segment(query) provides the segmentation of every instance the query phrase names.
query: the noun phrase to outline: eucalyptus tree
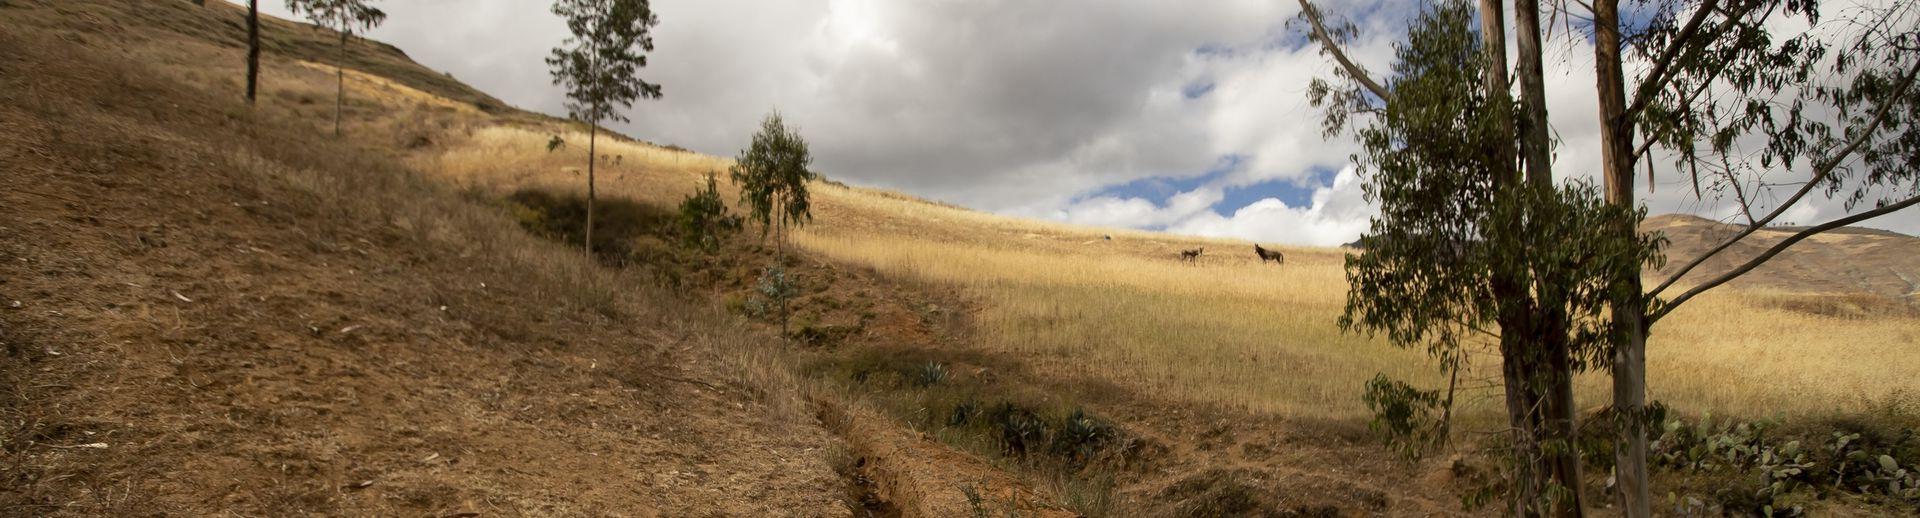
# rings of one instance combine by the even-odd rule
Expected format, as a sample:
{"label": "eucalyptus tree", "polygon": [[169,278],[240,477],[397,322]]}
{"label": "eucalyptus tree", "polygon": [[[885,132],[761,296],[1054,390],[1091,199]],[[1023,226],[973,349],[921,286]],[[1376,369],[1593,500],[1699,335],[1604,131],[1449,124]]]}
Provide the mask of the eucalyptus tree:
{"label": "eucalyptus tree", "polygon": [[[1645,398],[1645,344],[1653,324],[1689,300],[1738,278],[1808,237],[1920,205],[1920,136],[1912,126],[1920,117],[1920,94],[1911,86],[1920,70],[1920,5],[1898,2],[1849,6],[1825,18],[1817,0],[1697,0],[1645,3],[1631,22],[1623,21],[1618,0],[1599,0],[1589,3],[1556,2],[1546,6],[1558,19],[1585,20],[1594,47],[1606,210],[1593,209],[1550,247],[1502,252],[1527,255],[1588,239],[1611,259],[1581,287],[1562,287],[1580,301],[1597,292],[1609,298],[1605,315],[1576,326],[1581,344],[1603,346],[1603,355],[1573,347],[1570,366],[1610,369],[1614,380],[1613,420],[1619,432],[1613,468],[1622,511],[1629,516],[1647,516],[1646,430],[1653,413]],[[1639,163],[1655,175],[1654,158],[1691,179],[1693,197],[1732,198],[1746,226],[1698,257],[1688,258],[1650,290],[1642,287],[1643,266],[1659,266],[1658,237],[1641,234],[1633,190]],[[1317,84],[1314,93],[1329,107],[1330,129],[1356,116],[1376,117],[1375,125],[1394,126],[1396,114],[1459,102],[1458,94],[1423,98],[1404,94],[1402,85],[1371,79],[1338,46],[1354,33],[1349,26],[1330,31],[1312,5],[1300,0],[1316,41],[1339,63],[1339,85]],[[1538,80],[1541,6],[1535,0],[1515,0],[1513,16],[1522,98],[1512,119],[1528,184],[1541,181],[1540,143],[1546,136],[1543,83]],[[1838,199],[1849,214],[1806,227],[1665,300],[1661,298],[1708,259],[1723,256],[1785,213],[1819,196]],[[1504,16],[1500,0],[1479,0],[1487,112],[1498,112],[1508,62],[1500,55]],[[1395,342],[1432,341],[1430,322],[1458,318],[1415,304],[1371,316],[1405,324]],[[1510,415],[1514,417],[1514,369],[1539,370],[1502,346]],[[1422,233],[1414,221],[1395,221],[1385,206],[1374,231]],[[1402,49],[1435,46],[1452,49],[1461,38],[1419,38],[1416,27]],[[1499,337],[1528,333],[1544,344],[1559,334],[1499,322]],[[1464,201],[1478,195],[1473,184],[1422,186]],[[1411,149],[1438,135],[1430,128],[1389,142]],[[1495,268],[1486,297],[1513,297]],[[1520,507],[1515,512],[1581,513],[1579,502],[1544,509]],[[1491,156],[1508,158],[1507,139],[1490,138]],[[1428,168],[1447,163],[1430,156],[1406,155],[1400,156]],[[1443,307],[1470,307],[1471,297],[1433,299]],[[1483,164],[1498,178],[1509,162],[1489,159]],[[1570,386],[1555,386],[1548,403],[1571,396]],[[1548,381],[1564,379],[1556,365],[1546,365]],[[1577,464],[1572,478],[1556,485],[1578,489]],[[1484,240],[1499,226],[1476,229]],[[1630,86],[1625,80],[1628,69],[1640,72]],[[1379,151],[1361,132],[1369,155]],[[1355,293],[1365,295],[1365,283],[1356,281]],[[1522,484],[1520,494],[1540,489]],[[1368,256],[1356,258],[1364,272]]]}
{"label": "eucalyptus tree", "polygon": [[[1611,290],[1624,268],[1657,255],[1658,242],[1583,231],[1593,226],[1635,222],[1644,214],[1603,204],[1596,189],[1584,184],[1555,186],[1551,180],[1548,143],[1536,112],[1545,108],[1537,69],[1520,66],[1521,94],[1516,104],[1505,75],[1503,30],[1474,33],[1475,7],[1458,0],[1426,7],[1397,51],[1388,81],[1374,80],[1337,49],[1338,35],[1352,33],[1348,28],[1329,28],[1310,4],[1304,13],[1313,31],[1341,64],[1342,82],[1316,81],[1309,90],[1314,104],[1327,109],[1326,129],[1330,135],[1352,131],[1363,149],[1354,157],[1367,197],[1382,207],[1365,238],[1373,246],[1346,261],[1350,290],[1341,324],[1345,329],[1382,334],[1397,346],[1425,348],[1446,370],[1457,372],[1467,358],[1467,348],[1484,342],[1500,354],[1516,471],[1510,500],[1514,514],[1578,514],[1582,508],[1580,465],[1574,446],[1575,421],[1571,377],[1607,356]],[[1522,61],[1539,59],[1537,35],[1517,47]]]}
{"label": "eucalyptus tree", "polygon": [[[1619,315],[1613,363],[1615,414],[1623,417],[1615,462],[1623,512],[1629,516],[1648,516],[1645,347],[1653,325],[1680,305],[1746,274],[1808,237],[1912,207],[1920,202],[1920,96],[1912,84],[1920,70],[1920,6],[1913,2],[1866,3],[1824,13],[1818,0],[1692,0],[1648,5],[1636,22],[1621,19],[1619,0],[1595,0],[1589,5],[1600,109],[1602,171],[1610,203],[1633,206],[1637,172],[1645,162],[1650,189],[1657,161],[1666,161],[1673,171],[1687,176],[1695,198],[1731,198],[1745,226],[1699,256],[1688,259],[1648,291],[1638,275],[1627,278],[1614,312]],[[1803,229],[1668,298],[1681,280],[1711,258],[1721,257],[1790,210],[1821,196],[1840,199],[1847,214]],[[1628,68],[1641,71],[1630,84],[1625,77]],[[1638,230],[1621,226],[1616,233],[1629,234]]]}
{"label": "eucalyptus tree", "polygon": [[797,130],[787,124],[779,113],[775,112],[763,119],[760,129],[752,138],[748,147],[740,151],[730,171],[731,180],[740,187],[741,202],[747,206],[749,219],[761,225],[764,234],[771,230],[777,243],[785,242],[784,229],[805,224],[812,219],[808,183],[817,178],[817,174],[809,169],[812,160],[807,143]]}
{"label": "eucalyptus tree", "polygon": [[347,58],[346,47],[353,35],[367,31],[382,24],[386,18],[385,12],[371,5],[372,0],[287,0],[287,8],[296,14],[302,14],[317,25],[336,31],[339,36],[339,53],[336,68],[337,87],[334,132],[337,137],[341,132],[341,121],[344,102],[344,67]]}
{"label": "eucalyptus tree", "polygon": [[591,257],[595,195],[595,169],[598,126],[604,121],[623,122],[631,121],[621,111],[640,99],[659,99],[662,95],[661,86],[638,77],[654,47],[651,30],[659,21],[646,0],[557,0],[551,11],[561,17],[572,34],[546,58],[554,83],[565,87],[569,116],[589,126],[588,169],[588,202],[584,244],[587,254]]}
{"label": "eucalyptus tree", "polygon": [[[785,253],[788,228],[807,224],[812,218],[808,183],[817,178],[817,174],[809,169],[812,160],[806,140],[776,112],[768,115],[746,149],[741,150],[730,170],[730,178],[739,188],[742,202],[748,209],[748,219],[761,225],[763,237],[772,230],[778,252],[776,267],[769,270],[769,277],[784,278]],[[787,323],[787,306],[785,297],[778,301],[784,337]]]}

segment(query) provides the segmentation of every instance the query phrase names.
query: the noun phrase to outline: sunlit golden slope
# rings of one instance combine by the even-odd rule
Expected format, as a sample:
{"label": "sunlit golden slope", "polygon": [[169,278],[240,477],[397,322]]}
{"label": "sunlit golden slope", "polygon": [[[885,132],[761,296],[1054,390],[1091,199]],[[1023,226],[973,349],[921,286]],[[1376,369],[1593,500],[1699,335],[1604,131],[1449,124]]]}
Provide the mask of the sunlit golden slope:
{"label": "sunlit golden slope", "polygon": [[[932,203],[885,191],[817,183],[816,220],[794,239],[804,249],[833,260],[964,289],[983,303],[977,317],[980,347],[1024,357],[1055,377],[1113,382],[1180,403],[1203,403],[1292,415],[1350,417],[1359,414],[1358,387],[1377,373],[1439,384],[1421,355],[1340,330],[1334,323],[1344,303],[1343,250],[1281,247],[1289,256],[1286,266],[1259,263],[1247,242],[1084,227],[998,216]],[[1701,298],[1656,327],[1651,362],[1654,396],[1682,408],[1747,414],[1818,413],[1887,403],[1920,392],[1920,383],[1906,374],[1920,370],[1920,322],[1903,306],[1880,299],[1766,292],[1723,291]],[[582,189],[580,134],[565,134],[571,150],[547,153],[548,132],[495,125],[415,163],[460,184],[502,192],[523,187]],[[724,173],[729,160],[626,142],[604,146],[600,193],[662,204],[673,204],[695,188],[705,171]],[[1205,246],[1208,251],[1196,264],[1177,261],[1177,250]],[[1603,378],[1585,380],[1588,395],[1606,395]]]}

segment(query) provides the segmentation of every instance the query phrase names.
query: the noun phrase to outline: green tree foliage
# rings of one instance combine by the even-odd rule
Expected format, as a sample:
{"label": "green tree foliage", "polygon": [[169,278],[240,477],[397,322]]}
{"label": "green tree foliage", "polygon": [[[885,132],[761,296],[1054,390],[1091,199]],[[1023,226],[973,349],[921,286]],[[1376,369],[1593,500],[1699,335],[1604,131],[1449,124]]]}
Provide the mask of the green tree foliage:
{"label": "green tree foliage", "polygon": [[1368,427],[1381,436],[1388,445],[1415,459],[1424,454],[1427,448],[1439,442],[1446,431],[1443,419],[1432,414],[1443,405],[1439,390],[1423,390],[1380,374],[1367,383],[1362,399],[1373,416]]}
{"label": "green tree foliage", "polygon": [[[1353,266],[1381,269],[1385,290],[1370,296],[1407,297],[1405,308],[1349,306],[1348,323],[1391,335],[1398,344],[1424,343],[1447,366],[1465,337],[1482,334],[1500,341],[1511,414],[1540,406],[1554,428],[1570,423],[1571,389],[1559,380],[1595,365],[1613,370],[1615,408],[1607,413],[1619,428],[1616,456],[1619,509],[1628,516],[1648,516],[1645,424],[1658,406],[1645,401],[1645,342],[1652,325],[1687,301],[1751,271],[1807,237],[1920,205],[1920,136],[1913,123],[1920,120],[1920,2],[1883,2],[1822,11],[1821,2],[1802,0],[1636,2],[1632,17],[1621,18],[1618,0],[1550,4],[1556,18],[1589,20],[1594,48],[1607,211],[1591,212],[1591,189],[1582,186],[1508,194],[1500,187],[1516,180],[1497,173],[1516,170],[1510,140],[1520,140],[1528,184],[1547,180],[1538,60],[1540,1],[1512,0],[1518,66],[1504,59],[1504,1],[1480,0],[1481,37],[1491,67],[1471,67],[1465,30],[1413,32],[1401,56],[1428,54],[1427,65],[1416,69],[1438,96],[1423,96],[1411,85],[1373,81],[1337,47],[1355,32],[1352,25],[1329,28],[1306,0],[1300,0],[1315,37],[1341,66],[1334,74],[1346,88],[1318,82],[1310,92],[1328,110],[1328,129],[1337,133],[1350,119],[1373,118],[1378,126],[1360,133],[1379,172],[1399,166],[1378,150],[1400,148],[1402,157],[1434,170],[1486,168],[1496,173],[1491,181],[1418,175],[1406,193],[1385,185],[1369,186],[1383,202],[1409,192],[1489,192],[1412,205],[1409,214],[1384,213],[1381,219],[1408,235],[1378,232],[1371,243],[1405,242]],[[1634,188],[1638,162],[1670,159],[1676,171],[1689,177],[1694,197],[1739,208],[1748,226],[1683,264],[1649,291],[1640,287],[1640,268],[1658,262],[1658,239],[1639,234]],[[1736,246],[1813,196],[1841,199],[1850,214],[1800,229],[1788,238],[1761,245]],[[1684,275],[1713,258],[1732,259],[1735,267],[1662,300]],[[1477,248],[1512,255],[1468,272],[1421,267],[1471,257]],[[1500,116],[1510,67],[1521,76],[1523,100],[1512,117]],[[1478,96],[1446,63],[1470,74],[1484,69],[1489,91]],[[1483,274],[1487,283],[1481,293],[1440,289]],[[1462,156],[1482,140],[1494,149],[1484,159]],[[1542,380],[1550,388],[1545,400],[1528,403]],[[1523,338],[1543,346],[1544,357],[1519,347]],[[1483,128],[1505,124],[1515,129],[1511,138]],[[1408,263],[1369,265],[1399,253]],[[1434,142],[1451,142],[1449,150],[1418,151]],[[1604,308],[1591,303],[1595,291],[1609,295]],[[1604,365],[1589,347],[1597,344],[1610,356]],[[1516,438],[1517,453],[1529,457],[1525,436]],[[1552,509],[1556,514],[1580,514],[1580,505]],[[1485,220],[1451,220],[1459,214],[1485,214]],[[1464,4],[1437,8],[1466,17]],[[1560,236],[1561,243],[1538,243],[1538,236]],[[1580,284],[1610,278],[1619,285]],[[1758,249],[1746,257],[1729,257],[1743,249]],[[1396,68],[1402,82],[1417,75]],[[1536,239],[1515,232],[1532,227]],[[1404,129],[1365,133],[1399,124]]]}
{"label": "green tree foliage", "polygon": [[341,120],[344,101],[344,67],[346,60],[346,46],[354,34],[367,31],[382,24],[386,18],[384,11],[372,6],[370,0],[287,0],[287,7],[292,12],[303,15],[317,25],[336,31],[340,37],[338,62],[336,66],[337,94],[334,132],[337,137],[341,132]]}
{"label": "green tree foliage", "polygon": [[730,215],[728,208],[718,192],[716,174],[708,172],[705,187],[682,200],[674,223],[684,246],[696,248],[710,252],[716,250],[727,235],[739,229],[741,223],[739,217]]}
{"label": "green tree foliage", "polygon": [[[1810,236],[1920,205],[1920,135],[1913,126],[1920,118],[1920,97],[1912,83],[1920,69],[1920,4],[1908,2],[1871,3],[1823,12],[1820,2],[1795,0],[1665,2],[1623,23],[1616,0],[1598,0],[1590,4],[1600,94],[1604,165],[1610,202],[1632,205],[1637,163],[1671,158],[1673,169],[1689,177],[1693,195],[1703,201],[1733,202],[1747,227],[1685,263],[1653,289],[1642,292],[1635,277],[1613,306],[1621,322],[1613,362],[1615,416],[1622,416],[1616,459],[1622,511],[1633,518],[1650,514],[1646,475],[1647,456],[1645,345],[1652,326],[1678,306],[1747,273]],[[1734,247],[1810,197],[1839,198],[1850,214],[1807,227],[1776,243]],[[1736,267],[1693,285],[1667,301],[1660,298],[1684,276],[1712,258],[1733,259]],[[1630,48],[1645,72],[1628,84],[1622,71]],[[1735,257],[1733,249],[1762,249],[1747,257]],[[1800,176],[1797,182],[1780,182],[1780,175]]]}
{"label": "green tree foliage", "polygon": [[588,123],[590,131],[588,154],[588,211],[585,246],[588,254],[592,254],[593,207],[595,198],[595,159],[598,125],[604,121],[627,122],[628,118],[620,112],[639,99],[658,99],[663,95],[660,85],[647,82],[638,76],[654,46],[650,30],[659,23],[647,0],[558,0],[551,10],[563,19],[572,35],[546,59],[555,84],[563,86],[568,96],[566,106],[572,119]]}
{"label": "green tree foliage", "polygon": [[[786,228],[806,224],[812,219],[808,183],[818,176],[809,169],[811,158],[806,141],[775,112],[764,119],[760,130],[752,137],[749,147],[740,152],[729,175],[741,192],[741,202],[748,207],[748,219],[761,225],[763,237],[769,231],[773,231],[778,251],[776,266],[769,268],[769,274],[780,273],[784,276]],[[782,336],[787,335],[789,313],[786,298],[778,299]]]}
{"label": "green tree foliage", "polygon": [[1645,213],[1607,205],[1592,186],[1577,183],[1559,187],[1496,177],[1516,160],[1505,127],[1527,126],[1504,118],[1515,112],[1488,91],[1482,74],[1488,69],[1470,4],[1454,0],[1426,8],[1397,52],[1392,77],[1386,82],[1392,102],[1376,106],[1368,96],[1336,94],[1339,90],[1324,84],[1313,89],[1315,103],[1336,113],[1327,118],[1329,132],[1343,131],[1348,121],[1367,123],[1355,131],[1363,148],[1354,161],[1365,179],[1365,193],[1382,207],[1365,238],[1370,248],[1347,259],[1349,299],[1340,324],[1350,330],[1384,334],[1395,346],[1425,349],[1449,372],[1459,369],[1472,342],[1496,344],[1502,360],[1521,486],[1514,494],[1519,509],[1537,513],[1579,505],[1571,491],[1580,484],[1573,444],[1572,374],[1603,362],[1609,351],[1612,324],[1606,311],[1619,278],[1658,256],[1659,241],[1651,238],[1628,240],[1590,229],[1635,224]]}
{"label": "green tree foliage", "polygon": [[741,188],[741,202],[749,208],[748,219],[761,225],[763,232],[774,231],[778,240],[781,229],[806,224],[812,217],[807,184],[818,176],[809,169],[811,158],[806,140],[785,123],[777,112],[765,117],[758,133],[753,136],[749,147],[740,152],[730,172],[731,180]]}

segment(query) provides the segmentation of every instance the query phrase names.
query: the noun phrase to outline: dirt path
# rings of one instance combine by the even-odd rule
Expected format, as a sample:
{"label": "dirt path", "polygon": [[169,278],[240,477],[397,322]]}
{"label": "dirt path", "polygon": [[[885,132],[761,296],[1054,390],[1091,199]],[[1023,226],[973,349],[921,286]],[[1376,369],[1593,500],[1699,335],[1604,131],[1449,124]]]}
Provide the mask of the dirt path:
{"label": "dirt path", "polygon": [[[732,383],[714,360],[714,328],[613,299],[604,315],[555,304],[557,287],[523,263],[477,257],[446,239],[468,215],[452,214],[444,221],[370,217],[382,205],[424,203],[431,191],[329,184],[324,179],[365,173],[387,160],[378,156],[333,156],[345,147],[300,144],[319,137],[292,129],[269,129],[248,149],[239,103],[217,102],[76,45],[0,28],[0,134],[0,338],[5,392],[0,401],[0,516],[173,514],[474,516],[845,515],[838,479],[825,459],[833,438],[813,422],[781,418]],[[344,206],[358,196],[366,211]]]}

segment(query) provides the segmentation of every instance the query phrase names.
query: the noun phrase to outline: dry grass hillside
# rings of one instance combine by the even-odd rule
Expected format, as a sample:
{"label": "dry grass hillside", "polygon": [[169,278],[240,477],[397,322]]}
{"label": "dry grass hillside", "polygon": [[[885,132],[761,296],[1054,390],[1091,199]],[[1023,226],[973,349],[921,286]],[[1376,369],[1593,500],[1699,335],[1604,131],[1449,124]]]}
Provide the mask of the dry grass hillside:
{"label": "dry grass hillside", "polygon": [[[347,139],[332,141],[332,39],[306,25],[272,21],[260,106],[240,105],[239,10],[221,3],[10,0],[0,4],[0,47],[0,87],[0,305],[0,341],[5,343],[0,515],[171,513],[175,514],[522,515],[954,515],[991,510],[1094,515],[1447,515],[1461,512],[1457,496],[1488,484],[1490,467],[1467,456],[1410,463],[1381,449],[1367,433],[1361,385],[1380,372],[1432,388],[1443,382],[1421,354],[1338,329],[1345,249],[1283,247],[1285,265],[1259,262],[1248,242],[1082,227],[996,216],[880,190],[815,183],[815,221],[793,237],[801,254],[785,263],[803,282],[795,339],[746,308],[758,270],[777,262],[751,230],[710,256],[677,248],[661,222],[712,171],[724,176],[730,160],[624,139],[600,143],[599,186],[624,256],[590,262],[573,247],[522,230],[555,215],[523,202],[533,192],[559,201],[584,193],[585,133],[579,125],[516,110],[375,42],[356,42],[347,55]],[[1651,395],[1685,413],[1797,419],[1920,411],[1920,315],[1911,298],[1915,240],[1894,235],[1841,234],[1816,239],[1738,284],[1699,298],[1657,326],[1649,350]],[[1495,356],[1480,355],[1466,381],[1464,415],[1475,433],[1496,427]],[[1008,424],[1065,427],[1100,438],[1098,453],[1030,454]],[[1705,248],[1726,229],[1694,218],[1662,216],[1647,225],[1672,237],[1675,262]],[[1606,378],[1581,379],[1586,404],[1605,405]],[[1179,249],[1206,248],[1196,262],[1177,260]],[[979,424],[988,406],[1000,422]]]}
{"label": "dry grass hillside", "polygon": [[[1870,229],[1842,229],[1817,235],[1795,245],[1779,256],[1762,265],[1753,272],[1734,281],[1735,286],[1757,291],[1785,291],[1809,293],[1861,293],[1897,299],[1920,300],[1920,245],[1920,238]],[[1668,255],[1675,260],[1660,272],[1664,278],[1685,264],[1682,260],[1697,257],[1740,231],[1741,227],[1686,215],[1664,215],[1650,218],[1645,227],[1665,233],[1674,241]],[[1688,273],[1683,282],[1698,282],[1720,275],[1791,236],[1799,228],[1779,227],[1763,229]]]}
{"label": "dry grass hillside", "polygon": [[[1277,247],[1288,255],[1284,267],[1258,261],[1247,242],[1071,226],[995,216],[877,190],[816,183],[816,221],[794,236],[801,249],[839,264],[867,268],[889,278],[960,293],[971,302],[968,350],[1017,361],[1032,374],[1072,394],[1121,393],[1120,402],[1096,408],[1147,423],[1183,409],[1222,409],[1204,420],[1154,424],[1172,436],[1268,426],[1299,431],[1299,422],[1337,423],[1332,429],[1347,429],[1364,420],[1358,392],[1367,379],[1381,373],[1437,388],[1444,382],[1419,353],[1391,348],[1383,340],[1341,332],[1334,323],[1344,304],[1343,250]],[[1912,302],[1859,287],[1822,269],[1779,267],[1758,272],[1759,279],[1707,294],[1659,324],[1651,346],[1652,396],[1686,413],[1748,418],[1831,419],[1878,411],[1910,416],[1920,411],[1920,323]],[[578,191],[583,178],[576,157],[543,149],[552,128],[492,127],[413,163],[460,185],[501,193],[530,188]],[[601,193],[668,206],[693,190],[707,171],[724,173],[728,160],[630,143],[602,148],[621,162],[604,166]],[[1497,358],[1482,354],[1463,396],[1464,419],[1492,429],[1499,413],[1491,373]],[[1894,237],[1839,235],[1782,257],[1789,266],[1859,251],[1825,246],[1828,240],[1874,240],[1876,253],[1906,259]],[[1597,374],[1580,381],[1585,405],[1605,405],[1609,382]],[[1707,236],[1675,231],[1675,257],[1704,248]],[[1322,450],[1292,460],[1306,466],[1351,453]],[[1198,246],[1208,250],[1195,264],[1177,260],[1177,251]],[[1227,461],[1210,452],[1201,463],[1272,461],[1238,455]],[[1131,492],[1170,491],[1176,487],[1140,481]],[[1203,469],[1174,476],[1176,482],[1217,475]],[[1228,445],[1258,444],[1236,431]],[[1669,230],[1673,218],[1657,218],[1650,227]],[[1367,478],[1390,481],[1390,476],[1372,471]],[[571,143],[585,136],[562,132]]]}
{"label": "dry grass hillside", "polygon": [[[1288,255],[1284,267],[1258,261],[1250,243],[1058,224],[990,215],[885,191],[821,183],[817,187],[816,221],[795,236],[802,248],[843,263],[867,266],[891,275],[963,288],[984,303],[977,317],[982,347],[1019,356],[1063,377],[1116,383],[1177,402],[1215,404],[1279,415],[1352,418],[1362,412],[1355,389],[1376,373],[1438,382],[1417,353],[1393,349],[1378,340],[1341,332],[1333,323],[1344,305],[1343,250],[1272,246]],[[1914,238],[1870,233],[1844,233],[1818,237],[1729,288],[1712,292],[1660,324],[1652,348],[1656,398],[1703,412],[1755,415],[1845,412],[1889,402],[1914,406],[1920,382],[1903,374],[1920,370],[1920,314],[1899,288],[1920,272]],[[515,127],[493,127],[418,163],[461,184],[505,191],[522,188],[578,189],[583,176],[574,156],[544,151],[548,133]],[[662,204],[675,203],[698,185],[707,170],[724,174],[729,160],[626,142],[605,148],[623,161],[608,168],[602,189],[609,194]],[[1671,262],[1705,251],[1726,229],[1693,217],[1659,216],[1647,225],[1672,237]],[[1687,278],[1716,274],[1758,252],[1743,246],[1709,262]],[[1197,264],[1177,261],[1179,249],[1207,248]],[[1595,379],[1584,392],[1604,397],[1603,380]],[[1769,229],[1759,242],[1781,239]],[[1860,357],[1885,358],[1880,362],[1857,362]],[[564,134],[572,143],[585,135]]]}
{"label": "dry grass hillside", "polygon": [[203,89],[178,77],[204,71],[148,63],[102,36],[45,30],[17,19],[64,10],[46,23],[85,21],[88,4],[11,5],[0,10],[0,155],[0,415],[0,516],[323,515],[416,516],[678,514],[693,509],[731,515],[845,515],[840,479],[829,462],[830,435],[804,410],[753,394],[738,365],[752,335],[729,329],[724,317],[586,261],[564,248],[530,236],[497,212],[409,171],[387,154],[322,138],[303,122],[250,112],[230,90]]}

